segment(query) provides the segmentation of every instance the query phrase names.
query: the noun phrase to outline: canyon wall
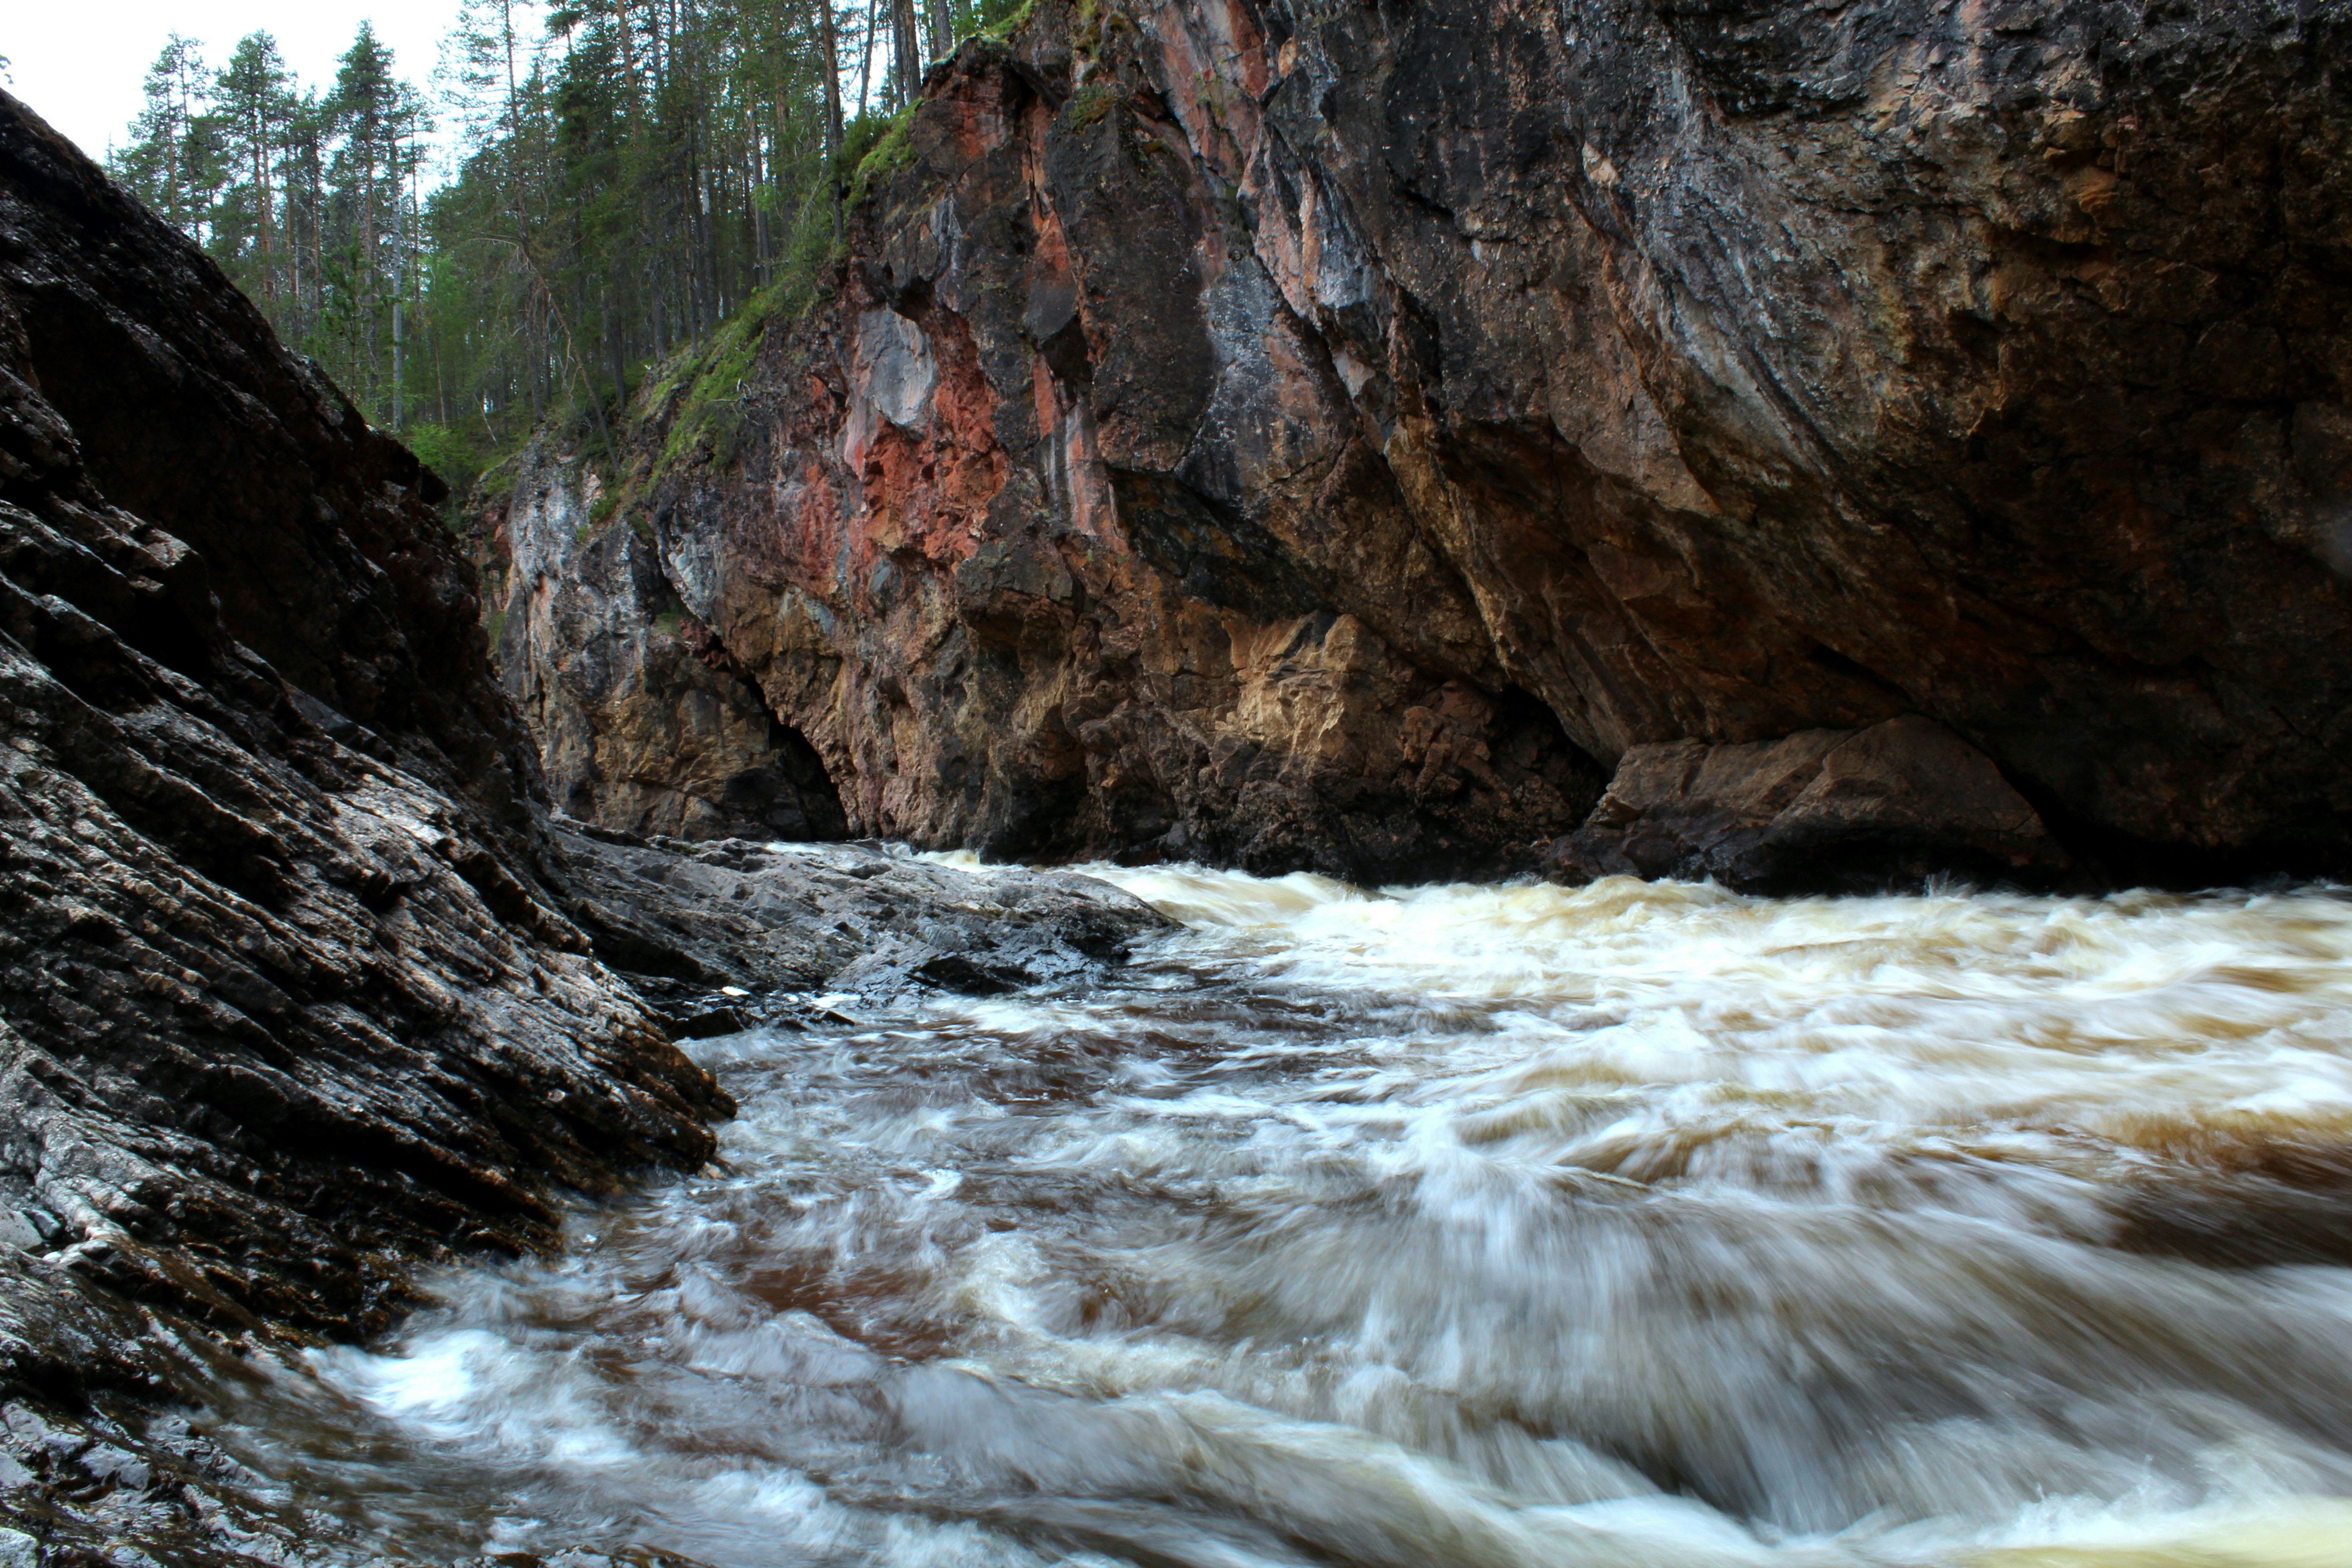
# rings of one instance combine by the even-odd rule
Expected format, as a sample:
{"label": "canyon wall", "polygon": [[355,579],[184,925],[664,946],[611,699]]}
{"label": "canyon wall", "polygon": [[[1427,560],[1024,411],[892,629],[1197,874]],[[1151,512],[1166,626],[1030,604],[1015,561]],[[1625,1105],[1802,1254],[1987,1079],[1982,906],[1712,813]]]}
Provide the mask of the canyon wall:
{"label": "canyon wall", "polygon": [[[1160,856],[1375,879],[1498,871],[1712,873],[1761,886],[1831,885],[1945,867],[1981,875],[2205,878],[2345,868],[2352,781],[2352,139],[2346,5],[1875,0],[1832,7],[1601,0],[1039,2],[1024,26],[933,68],[922,105],[860,168],[843,259],[804,310],[781,289],[640,399],[637,447],[612,472],[608,530],[638,529],[691,645],[753,682],[775,723],[822,757],[852,831],[1020,858]],[[1748,775],[1765,756],[1802,761],[1780,784]]]}
{"label": "canyon wall", "polygon": [[[683,619],[638,526],[592,539],[598,501],[552,447],[533,454],[503,516],[515,569],[577,546],[600,570],[570,575],[516,626],[579,656],[545,666],[509,657],[565,795],[551,804],[536,746],[486,657],[477,577],[443,515],[441,484],[297,354],[192,243],[125,195],[16,100],[0,93],[0,1566],[36,1562],[215,1568],[382,1562],[382,1515],[335,1470],[367,1423],[322,1437],[299,1351],[378,1334],[420,1300],[423,1265],[554,1249],[581,1197],[616,1194],[653,1172],[706,1169],[731,1101],[673,1040],[839,1018],[811,1001],[1077,983],[1168,922],[1144,904],[1089,879],[1019,871],[974,875],[864,845],[812,850],[751,840],[842,835],[843,810],[824,771],[711,637]],[[618,694],[638,725],[625,748],[586,746]],[[551,804],[625,817],[646,834],[581,827]]]}
{"label": "canyon wall", "polygon": [[833,785],[810,745],[767,710],[758,688],[705,631],[689,621],[660,565],[643,516],[617,514],[603,475],[544,435],[516,458],[510,489],[487,511],[478,552],[500,677],[537,741],[551,799],[572,817],[619,831],[704,840],[736,836],[798,840],[845,837],[847,826]]}
{"label": "canyon wall", "polygon": [[707,1123],[729,1105],[573,921],[566,857],[549,837],[532,749],[484,659],[471,571],[432,506],[438,483],[271,334],[258,313],[191,244],[119,190],[13,99],[0,93],[0,1562],[31,1561],[29,1535],[56,1561],[285,1562],[332,1534],[158,1408],[222,1371],[236,1349],[373,1332],[417,1299],[414,1266],[468,1249],[540,1250],[557,1239],[562,1193],[613,1191],[647,1166],[698,1167],[716,1146]]}

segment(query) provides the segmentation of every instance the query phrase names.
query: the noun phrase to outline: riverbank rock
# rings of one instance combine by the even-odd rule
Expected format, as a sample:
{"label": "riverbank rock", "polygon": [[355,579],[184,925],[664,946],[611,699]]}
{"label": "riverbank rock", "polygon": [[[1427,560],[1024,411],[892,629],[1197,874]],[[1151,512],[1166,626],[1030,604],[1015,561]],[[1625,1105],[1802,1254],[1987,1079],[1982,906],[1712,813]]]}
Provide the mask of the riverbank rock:
{"label": "riverbank rock", "polygon": [[[2352,837],[2352,561],[2340,536],[2352,485],[2352,163],[2344,8],[1873,0],[1834,8],[1447,0],[1384,8],[1040,0],[1025,26],[933,68],[923,104],[861,174],[845,262],[805,311],[764,296],[698,361],[652,379],[602,528],[639,538],[682,614],[824,762],[852,832],[1015,858],[1165,857],[1375,880],[1536,869],[1640,747],[1747,746],[1924,715],[1987,756],[2075,857],[2119,881],[2343,869]],[[550,574],[594,575],[585,543]]]}
{"label": "riverbank rock", "polygon": [[385,1254],[465,1238],[527,1248],[546,1236],[553,1184],[605,1188],[642,1163],[699,1163],[723,1097],[673,1049],[540,884],[551,847],[525,808],[538,787],[530,755],[480,656],[468,573],[425,501],[429,476],[290,353],[207,262],[12,101],[0,106],[0,455],[1,813],[7,822],[0,958],[0,1068],[12,1083],[5,1164],[46,1242],[122,1284],[234,1324],[363,1330],[399,1297]]}
{"label": "riverbank rock", "polygon": [[596,953],[662,1009],[672,1034],[683,1037],[733,1031],[772,1017],[791,1019],[814,992],[879,1003],[924,987],[982,995],[1076,977],[1126,957],[1136,942],[1175,926],[1141,900],[1096,879],[1066,873],[961,868],[928,861],[899,847],[869,844],[646,841],[594,830],[564,834],[571,914],[591,936]]}
{"label": "riverbank rock", "polygon": [[1580,882],[1612,874],[1703,879],[1769,892],[1872,891],[1916,885],[1942,872],[1986,882],[2050,887],[2075,869],[2031,805],[2010,786],[1988,758],[1944,728],[1915,714],[1860,731],[1811,731],[1774,742],[1710,747],[1689,741],[1636,747],[1625,753],[1606,794],[1584,826],[1555,847],[1548,870],[1562,879]]}
{"label": "riverbank rock", "polygon": [[[376,1331],[415,1300],[412,1268],[460,1249],[538,1250],[555,1241],[561,1194],[614,1191],[648,1166],[699,1166],[729,1101],[552,903],[546,880],[561,854],[535,823],[536,761],[482,657],[470,572],[434,510],[431,476],[270,334],[259,315],[186,240],[140,207],[14,100],[0,95],[0,1236],[8,1299],[0,1396],[13,1452],[0,1477],[0,1521],[60,1551],[129,1552],[146,1540],[168,1561],[201,1537],[227,1552],[177,1436],[144,1437],[203,1352]],[[256,1550],[299,1536],[287,1519]]]}

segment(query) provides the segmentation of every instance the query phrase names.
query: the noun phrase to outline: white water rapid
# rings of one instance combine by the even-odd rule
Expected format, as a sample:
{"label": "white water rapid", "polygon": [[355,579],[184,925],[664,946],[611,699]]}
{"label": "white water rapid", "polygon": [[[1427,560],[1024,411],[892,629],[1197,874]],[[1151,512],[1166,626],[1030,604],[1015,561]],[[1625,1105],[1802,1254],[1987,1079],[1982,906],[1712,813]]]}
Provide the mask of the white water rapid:
{"label": "white water rapid", "polygon": [[371,1352],[329,1351],[239,1418],[247,1452],[404,1558],[634,1542],[715,1564],[1364,1564],[1381,1568],[1925,1564],[2249,1568],[2352,1564],[2352,906],[2336,891],[2061,900],[1985,895],[1769,901],[1694,886],[1446,887],[1371,896],[1318,878],[1096,869],[1187,922],[1100,990],[955,1000],[823,1033],[751,1033],[696,1047],[742,1103],[718,1169],[579,1214],[563,1259],[446,1273],[437,1304]]}

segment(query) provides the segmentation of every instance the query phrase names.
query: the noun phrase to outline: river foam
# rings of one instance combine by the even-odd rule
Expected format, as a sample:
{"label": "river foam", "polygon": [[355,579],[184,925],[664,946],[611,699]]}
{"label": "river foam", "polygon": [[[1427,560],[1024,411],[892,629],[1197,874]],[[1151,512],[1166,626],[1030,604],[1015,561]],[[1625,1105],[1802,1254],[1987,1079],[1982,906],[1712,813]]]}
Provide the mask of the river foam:
{"label": "river foam", "polygon": [[698,1046],[742,1104],[719,1168],[581,1215],[562,1261],[451,1272],[438,1306],[372,1351],[328,1351],[242,1420],[259,1460],[410,1551],[639,1543],[714,1562],[1611,1564],[2340,1564],[2352,1550],[2352,902],[2335,891],[2060,900],[1986,894],[1776,901],[1673,884],[1433,888],[1373,895],[1314,877],[1094,868],[1187,923],[1106,988],[935,1002],[830,1033],[743,1035]]}

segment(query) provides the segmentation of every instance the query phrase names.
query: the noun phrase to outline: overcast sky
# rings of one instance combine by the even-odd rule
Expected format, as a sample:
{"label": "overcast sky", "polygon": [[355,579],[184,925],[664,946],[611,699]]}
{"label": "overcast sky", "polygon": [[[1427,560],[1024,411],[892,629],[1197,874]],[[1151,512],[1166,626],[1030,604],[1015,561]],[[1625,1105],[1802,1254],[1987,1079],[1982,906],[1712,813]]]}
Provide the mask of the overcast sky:
{"label": "overcast sky", "polygon": [[208,66],[224,65],[240,37],[256,30],[269,31],[305,85],[326,87],[362,18],[370,19],[394,56],[397,72],[430,95],[440,40],[457,18],[460,0],[0,0],[0,56],[10,60],[8,89],[94,157],[102,159],[110,140],[119,144],[142,105],[141,82],[173,29],[201,41]]}

